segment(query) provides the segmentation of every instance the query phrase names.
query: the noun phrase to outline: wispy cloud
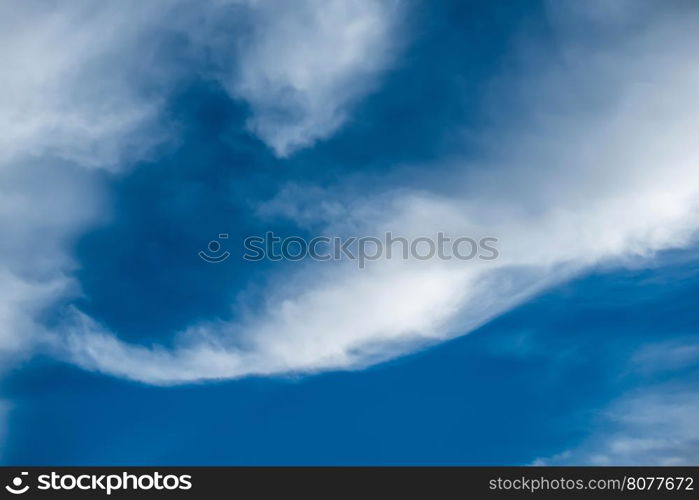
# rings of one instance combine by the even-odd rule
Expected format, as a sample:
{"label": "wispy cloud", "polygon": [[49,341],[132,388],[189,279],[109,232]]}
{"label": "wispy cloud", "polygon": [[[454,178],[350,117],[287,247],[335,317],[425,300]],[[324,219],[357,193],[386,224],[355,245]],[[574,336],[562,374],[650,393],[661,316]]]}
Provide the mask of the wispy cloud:
{"label": "wispy cloud", "polygon": [[0,128],[3,132],[0,138],[0,161],[7,165],[23,161],[27,156],[59,158],[85,166],[115,168],[125,161],[124,154],[128,151],[143,150],[154,134],[134,134],[138,129],[154,122],[159,99],[140,93],[132,74],[142,72],[148,67],[152,54],[142,48],[144,40],[153,27],[152,20],[163,4],[155,1],[149,6],[128,0],[120,4],[106,2],[97,9],[92,3],[80,0],[51,8],[45,2],[30,1],[15,5],[5,1],[0,6],[3,76],[3,90],[0,96]]}
{"label": "wispy cloud", "polygon": [[[431,177],[446,179],[430,191],[389,189],[356,200],[334,191],[313,191],[331,210],[319,221],[326,231],[341,234],[351,227],[371,235],[389,230],[407,237],[442,231],[452,235],[495,235],[501,240],[501,259],[488,263],[377,261],[361,272],[354,265],[306,266],[301,272],[280,276],[254,314],[240,314],[236,322],[200,322],[178,335],[174,349],[130,345],[73,307],[65,323],[49,332],[35,322],[39,311],[59,299],[67,301],[79,290],[71,278],[70,240],[101,214],[100,183],[90,174],[95,168],[121,169],[171,132],[159,113],[161,102],[143,88],[167,89],[179,75],[149,70],[164,23],[189,37],[194,58],[207,58],[207,77],[219,79],[234,98],[247,100],[251,108],[250,128],[282,157],[331,135],[345,122],[354,104],[375,86],[397,48],[398,3],[392,2],[303,2],[292,9],[284,2],[211,1],[191,25],[178,12],[195,4],[184,2],[112,3],[73,2],[44,16],[41,2],[23,2],[19,9],[2,3],[2,53],[6,62],[6,91],[0,98],[0,129],[4,131],[0,175],[4,181],[0,206],[3,300],[0,345],[8,353],[25,352],[44,342],[53,353],[87,368],[146,382],[164,384],[250,375],[356,368],[468,332],[547,287],[601,262],[614,262],[688,244],[697,228],[698,158],[695,146],[699,75],[695,54],[697,12],[672,12],[655,20],[652,10],[621,8],[613,23],[597,26],[607,37],[604,45],[569,30],[566,11],[555,11],[561,31],[559,53],[546,53],[549,63],[526,65],[493,93],[506,111],[518,108],[482,134],[483,154],[479,161],[453,160],[428,166]],[[238,38],[225,36],[231,8],[248,24]],[[23,250],[31,245],[34,232],[42,231],[42,255],[29,266]],[[61,191],[51,202],[31,179],[39,175]],[[29,19],[39,19],[43,29],[27,29]],[[295,215],[293,194],[283,202]],[[627,23],[644,14],[649,23]]]}
{"label": "wispy cloud", "polygon": [[71,240],[102,213],[102,186],[93,173],[98,169],[116,170],[123,167],[125,157],[136,159],[146,151],[157,134],[152,131],[158,100],[147,99],[134,88],[134,80],[128,77],[138,64],[134,55],[146,28],[142,19],[150,10],[133,2],[106,4],[97,10],[91,2],[76,1],[50,10],[44,2],[27,1],[20,4],[0,3],[0,53],[2,57],[2,90],[0,96],[0,229],[3,235],[0,245],[0,356],[5,366],[33,348],[45,334],[38,320],[41,311],[58,300],[73,296],[78,288],[69,276],[74,264],[68,250]]}
{"label": "wispy cloud", "polygon": [[677,375],[683,375],[668,382],[646,386],[631,391],[612,403],[595,421],[591,436],[577,447],[547,458],[538,459],[534,464],[551,465],[693,465],[699,461],[699,427],[696,422],[699,411],[699,393],[697,382],[697,349],[699,345],[696,341],[686,340],[660,343],[646,346],[632,356],[628,369],[644,374],[655,373],[666,373],[673,368]]}
{"label": "wispy cloud", "polygon": [[590,20],[606,41],[568,31],[562,20],[557,54],[546,52],[548,63],[523,64],[521,74],[513,75],[505,87],[494,90],[518,115],[505,114],[500,122],[482,134],[483,155],[479,162],[457,160],[429,166],[431,176],[445,179],[444,186],[426,190],[390,190],[358,201],[342,197],[341,190],[327,195],[346,207],[339,217],[324,215],[325,232],[343,233],[349,225],[371,235],[388,230],[407,236],[443,231],[448,234],[495,235],[502,242],[499,261],[458,266],[444,261],[401,263],[379,260],[361,273],[351,266],[322,267],[310,264],[297,274],[281,276],[255,315],[242,315],[233,323],[200,323],[179,334],[175,349],[130,345],[78,312],[66,330],[65,356],[84,367],[147,382],[163,384],[241,376],[362,367],[416,348],[466,333],[545,288],[598,264],[642,258],[660,250],[688,246],[697,228],[699,185],[698,157],[694,143],[699,95],[699,70],[695,55],[697,11],[654,16],[652,9],[642,13],[648,23],[631,22],[632,16],[618,16],[615,22],[601,26]]}
{"label": "wispy cloud", "polygon": [[603,416],[599,425],[601,430],[578,448],[566,451],[550,458],[537,460],[534,464],[541,465],[693,465],[699,461],[699,431],[696,424],[696,417],[699,412],[699,395],[696,391],[670,385],[645,389],[614,404]]}
{"label": "wispy cloud", "polygon": [[349,2],[342,0],[307,0],[292,3],[274,0],[253,3],[251,33],[237,44],[237,66],[225,83],[232,95],[247,100],[252,108],[249,128],[273,148],[276,154],[283,157],[332,134],[346,121],[353,105],[377,85],[379,75],[393,59],[398,46],[398,22],[401,16],[400,2],[396,0],[373,0],[361,2]]}
{"label": "wispy cloud", "polygon": [[[396,11],[393,2],[304,2],[290,8],[286,2],[225,1],[193,2],[188,0],[143,2],[93,2],[80,0],[50,7],[44,2],[30,0],[20,4],[0,3],[0,51],[3,63],[3,89],[0,95],[0,204],[0,283],[3,295],[0,313],[0,353],[7,363],[52,338],[37,321],[41,311],[57,301],[68,301],[79,294],[79,286],[70,275],[75,266],[69,248],[76,237],[104,214],[104,179],[93,174],[97,170],[122,171],[149,155],[153,146],[176,136],[176,130],[161,113],[164,101],[186,69],[161,63],[162,47],[174,31],[189,40],[188,53],[206,78],[220,79],[235,97],[250,100],[255,131],[281,154],[311,143],[339,128],[349,105],[371,87],[370,82],[388,58],[388,23]],[[238,16],[249,23],[238,31],[225,31],[241,26]],[[278,9],[285,11],[284,21],[279,21]],[[301,114],[282,117],[288,111]]]}

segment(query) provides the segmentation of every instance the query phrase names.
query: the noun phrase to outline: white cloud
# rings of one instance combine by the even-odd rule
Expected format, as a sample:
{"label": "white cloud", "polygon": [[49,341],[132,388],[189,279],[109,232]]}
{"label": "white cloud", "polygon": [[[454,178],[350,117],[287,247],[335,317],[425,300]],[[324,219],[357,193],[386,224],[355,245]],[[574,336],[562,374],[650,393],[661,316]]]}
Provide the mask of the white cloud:
{"label": "white cloud", "polygon": [[137,43],[141,23],[130,19],[136,2],[123,2],[123,11],[110,7],[95,10],[91,2],[77,1],[55,9],[46,2],[0,2],[0,90],[0,283],[0,358],[3,368],[30,352],[45,334],[38,320],[42,311],[58,300],[76,294],[77,287],[68,276],[73,264],[67,250],[69,242],[101,214],[101,187],[90,171],[96,168],[117,168],[124,149],[145,150],[147,139],[131,135],[152,120],[155,104],[139,97],[129,82],[131,45]]}
{"label": "white cloud", "polygon": [[[172,350],[124,344],[90,320],[77,314],[67,345],[68,357],[84,367],[139,380],[163,384],[218,378],[357,367],[465,333],[544,288],[598,263],[643,257],[663,249],[687,246],[698,225],[699,161],[694,139],[699,107],[699,66],[691,49],[697,38],[693,14],[642,30],[600,48],[592,41],[571,40],[561,59],[521,83],[519,90],[525,102],[536,101],[536,107],[524,117],[494,129],[483,137],[493,148],[479,165],[432,166],[432,174],[447,177],[449,194],[397,191],[338,208],[325,213],[327,233],[343,233],[350,227],[372,235],[388,230],[404,236],[429,235],[441,230],[453,235],[494,235],[500,239],[500,259],[492,263],[375,261],[363,272],[353,263],[333,267],[311,264],[294,276],[281,276],[262,311],[233,323],[201,324],[179,334],[179,346]],[[281,204],[308,223],[306,212],[288,208],[288,199]]]}
{"label": "white cloud", "polygon": [[93,2],[78,0],[58,6],[32,0],[24,2],[0,2],[0,53],[2,57],[2,90],[0,97],[0,162],[7,164],[19,161],[26,155],[36,156],[47,155],[76,162],[85,166],[116,168],[126,151],[146,149],[153,133],[135,136],[134,131],[154,121],[159,102],[151,96],[146,97],[137,91],[133,74],[147,69],[152,54],[141,46],[154,14],[163,9],[163,2],[105,2],[97,9]]}
{"label": "white cloud", "polygon": [[[332,134],[346,119],[350,107],[376,84],[377,76],[389,61],[395,47],[395,27],[400,11],[397,0],[306,0],[298,2],[243,0],[213,0],[205,3],[188,0],[140,2],[134,0],[95,2],[77,0],[60,6],[36,0],[19,3],[0,1],[0,53],[2,57],[2,92],[0,96],[0,162],[7,163],[22,154],[48,155],[74,161],[82,165],[116,168],[143,153],[154,142],[163,138],[156,130],[163,93],[169,81],[187,69],[158,64],[160,41],[174,32],[185,36],[190,44],[183,50],[203,66],[194,70],[212,78],[220,78],[233,97],[249,101],[252,111],[249,126],[281,156]],[[145,82],[162,92],[145,91],[138,86]]]}
{"label": "white cloud", "polygon": [[[157,0],[146,2],[132,0],[96,2],[81,0],[60,4],[35,0],[0,3],[0,173],[0,316],[0,355],[4,366],[51,338],[37,322],[41,312],[56,301],[67,301],[81,292],[69,274],[76,266],[68,250],[76,237],[103,215],[104,183],[93,174],[94,169],[123,170],[172,133],[160,113],[167,91],[188,68],[160,64],[160,43],[174,32],[188,37],[187,56],[207,67],[209,57],[221,66],[218,71],[195,69],[212,78],[225,75],[225,83],[234,95],[251,101],[255,129],[279,151],[287,152],[330,134],[346,118],[347,108],[369,89],[388,52],[388,16],[395,14],[391,2],[299,2],[293,7],[286,2],[258,2],[251,0],[196,2]],[[285,97],[290,91],[301,115],[278,124],[279,136],[272,136],[274,108],[283,113],[293,103]],[[235,14],[226,10],[232,5],[247,9],[249,27],[235,23]],[[249,29],[251,39],[240,38]],[[226,32],[232,26],[239,31]]]}
{"label": "white cloud", "polygon": [[599,423],[601,429],[578,448],[566,451],[553,457],[537,460],[534,465],[655,465],[660,466],[683,465],[695,465],[699,460],[699,428],[696,424],[696,419],[699,412],[699,395],[695,390],[669,385],[646,388],[615,403],[602,416]]}
{"label": "white cloud", "polygon": [[22,2],[0,2],[0,198],[0,361],[3,370],[27,356],[46,341],[48,333],[41,323],[43,311],[58,302],[70,300],[80,293],[79,286],[69,275],[76,265],[69,252],[75,238],[104,214],[104,179],[95,175],[98,169],[122,170],[132,161],[143,159],[153,145],[162,140],[165,128],[159,123],[160,99],[146,94],[139,86],[143,81],[157,87],[170,77],[150,71],[157,46],[158,34],[154,24],[169,9],[167,1],[141,2],[129,0],[96,4],[88,0],[78,0],[62,3],[29,0]]}
{"label": "white cloud", "polygon": [[[3,254],[7,292],[3,343],[9,346],[23,338],[48,337],[57,354],[84,367],[147,382],[164,384],[219,378],[358,367],[467,332],[541,290],[599,262],[618,261],[689,243],[698,221],[699,170],[694,138],[699,92],[699,66],[691,49],[697,38],[694,15],[659,22],[600,47],[585,39],[563,40],[562,58],[510,85],[508,92],[537,105],[484,134],[484,145],[493,145],[479,164],[431,165],[431,175],[450,179],[442,192],[396,191],[357,201],[328,192],[322,221],[328,232],[378,234],[388,230],[406,237],[433,234],[441,230],[453,236],[493,235],[499,237],[501,258],[494,262],[423,262],[377,261],[361,272],[354,263],[329,266],[310,264],[292,276],[279,276],[262,309],[233,323],[205,322],[180,333],[175,349],[129,345],[76,310],[66,328],[47,333],[32,324],[39,308],[73,286],[65,277],[71,265],[65,243],[99,212],[99,199],[81,198],[92,191],[88,174],[72,174],[56,183],[67,196],[55,212],[56,224],[42,225],[46,205],[23,202],[42,198],[36,187],[23,181],[2,197],[0,221],[20,243]],[[76,7],[50,18],[36,41],[23,29],[7,30],[2,50],[11,53],[7,105],[0,114],[0,128],[10,131],[4,164],[10,173],[26,164],[36,176],[30,157],[61,158],[76,168],[117,168],[137,131],[157,118],[157,104],[143,99],[129,77],[135,54],[149,54],[139,43],[153,35],[154,12],[140,12],[147,21],[131,23],[132,16],[78,2]],[[369,91],[392,52],[393,3],[380,2],[306,2],[292,10],[286,3],[248,2],[253,29],[231,53],[232,71],[224,77],[229,91],[252,105],[251,127],[282,156],[335,132],[356,100]],[[32,229],[57,228],[47,241],[45,276],[28,276],[26,257],[17,250],[31,243]],[[174,26],[190,33],[196,43],[222,50],[228,38],[213,42],[192,35],[199,27],[173,15]],[[290,208],[292,212],[308,223],[308,213]],[[161,15],[164,4],[149,4]],[[230,2],[217,2],[215,8],[226,8]]]}
{"label": "white cloud", "polygon": [[252,8],[252,24],[250,33],[237,41],[237,67],[225,83],[231,94],[249,102],[252,112],[248,125],[251,130],[272,147],[277,155],[284,157],[301,148],[332,135],[347,119],[351,107],[374,87],[380,74],[390,61],[396,49],[396,26],[400,13],[398,0],[304,0],[291,3],[283,0],[249,1]]}
{"label": "white cloud", "polygon": [[696,341],[686,340],[650,344],[642,348],[631,357],[628,369],[638,374],[665,373],[674,370],[685,379],[681,382],[674,381],[649,386],[631,391],[612,403],[596,420],[592,433],[576,448],[570,449],[551,457],[537,459],[535,465],[695,465],[699,460],[699,427],[696,422],[699,411],[699,392],[697,384],[695,365],[699,345]]}

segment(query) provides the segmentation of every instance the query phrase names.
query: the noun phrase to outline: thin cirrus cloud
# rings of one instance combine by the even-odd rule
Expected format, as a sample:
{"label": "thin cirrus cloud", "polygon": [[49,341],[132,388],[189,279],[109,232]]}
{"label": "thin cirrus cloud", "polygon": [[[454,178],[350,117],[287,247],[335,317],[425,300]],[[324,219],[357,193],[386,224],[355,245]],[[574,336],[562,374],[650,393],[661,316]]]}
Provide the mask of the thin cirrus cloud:
{"label": "thin cirrus cloud", "polygon": [[533,465],[559,465],[586,464],[603,466],[614,465],[660,465],[665,466],[693,464],[699,460],[699,432],[696,425],[696,416],[699,411],[699,397],[693,389],[676,384],[665,384],[637,391],[622,398],[610,406],[599,420],[599,429],[577,448],[564,451],[554,456],[536,460]]}
{"label": "thin cirrus cloud", "polygon": [[699,458],[699,428],[696,424],[696,417],[699,411],[699,394],[696,389],[697,363],[699,359],[699,345],[696,341],[682,339],[647,345],[637,351],[629,361],[628,371],[647,376],[660,373],[670,377],[669,381],[631,390],[614,401],[596,418],[593,432],[579,446],[569,449],[550,457],[537,459],[534,465],[566,465],[583,463],[594,465],[657,465],[670,466],[696,463]]}
{"label": "thin cirrus cloud", "polygon": [[[326,234],[344,234],[351,228],[364,234],[380,234],[388,230],[407,237],[433,234],[440,230],[452,236],[496,236],[500,242],[500,259],[490,262],[430,261],[426,262],[377,260],[360,272],[352,261],[332,266],[310,263],[297,272],[280,276],[255,314],[240,313],[236,322],[200,322],[177,335],[174,348],[129,345],[76,309],[71,323],[63,327],[55,346],[59,354],[82,367],[145,382],[163,385],[213,379],[357,368],[468,332],[542,290],[601,263],[617,263],[642,258],[665,249],[686,247],[693,242],[699,219],[699,159],[694,146],[694,128],[698,117],[699,69],[692,48],[697,43],[697,12],[670,12],[662,16],[633,5],[619,9],[602,31],[603,43],[569,28],[569,12],[555,8],[560,46],[556,54],[546,52],[546,63],[523,61],[520,73],[493,88],[495,125],[480,134],[481,157],[478,161],[450,159],[427,167],[431,176],[450,180],[429,190],[391,189],[359,200],[309,186],[309,193],[335,208],[315,221]],[[313,223],[286,193],[283,202],[269,204],[301,225]],[[305,92],[319,92],[322,104],[326,92],[311,85]],[[299,206],[307,193],[297,190]],[[516,108],[517,116],[502,112]]]}

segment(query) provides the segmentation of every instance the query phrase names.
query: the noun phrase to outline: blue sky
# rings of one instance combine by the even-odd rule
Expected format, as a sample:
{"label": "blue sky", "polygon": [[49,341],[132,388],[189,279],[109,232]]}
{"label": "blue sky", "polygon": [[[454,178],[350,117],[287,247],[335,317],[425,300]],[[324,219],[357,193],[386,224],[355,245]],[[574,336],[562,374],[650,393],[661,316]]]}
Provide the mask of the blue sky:
{"label": "blue sky", "polygon": [[[0,5],[0,53],[7,57],[7,84],[0,107],[0,225],[7,236],[0,246],[0,459],[7,464],[696,464],[699,459],[699,363],[698,158],[694,145],[699,73],[694,56],[699,12],[691,2],[427,2],[418,0],[253,2],[247,0],[101,3],[76,0],[60,6],[38,1]],[[250,262],[242,259],[244,237],[272,231],[279,235],[374,235],[386,230],[409,237],[449,234],[498,237],[500,256],[494,263],[378,260],[363,270],[351,262]],[[204,263],[196,254],[221,232],[232,257],[219,264]]]}

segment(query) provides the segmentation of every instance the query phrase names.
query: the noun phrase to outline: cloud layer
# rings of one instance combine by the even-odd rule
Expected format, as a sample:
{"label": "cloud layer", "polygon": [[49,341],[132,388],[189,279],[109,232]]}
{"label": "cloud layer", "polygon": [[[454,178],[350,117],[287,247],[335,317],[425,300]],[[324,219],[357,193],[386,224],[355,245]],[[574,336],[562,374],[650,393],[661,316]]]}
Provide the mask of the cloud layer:
{"label": "cloud layer", "polygon": [[[177,139],[177,128],[163,117],[162,108],[169,93],[186,74],[186,69],[163,61],[163,48],[177,35],[187,40],[183,56],[194,62],[201,77],[221,81],[235,99],[247,99],[252,107],[251,127],[281,155],[331,133],[343,123],[348,106],[372,86],[371,81],[388,60],[389,16],[396,13],[395,2],[328,2],[302,1],[291,10],[285,2],[214,1],[203,4],[186,0],[174,2],[92,2],[80,0],[62,6],[31,0],[18,5],[0,2],[0,51],[4,65],[0,101],[0,228],[4,232],[0,250],[0,288],[3,292],[0,319],[0,354],[7,362],[39,344],[56,342],[63,332],[49,332],[36,321],[45,308],[78,296],[79,287],[70,276],[75,266],[68,249],[77,236],[104,214],[104,178],[95,171],[125,172],[134,162],[148,157],[156,144]],[[274,9],[285,9],[287,22],[279,22]],[[248,27],[239,25],[238,17],[247,20]],[[296,117],[282,117],[290,112]]]}
{"label": "cloud layer", "polygon": [[[261,311],[233,322],[200,323],[177,335],[177,347],[170,349],[126,344],[78,311],[67,330],[67,357],[87,368],[152,383],[165,384],[266,374],[356,368],[468,332],[547,287],[601,263],[620,263],[690,244],[698,224],[699,175],[694,140],[699,85],[699,69],[694,56],[696,13],[660,16],[654,23],[638,22],[637,16],[654,14],[632,11],[602,27],[589,21],[595,29],[601,29],[603,42],[567,30],[559,18],[561,48],[557,54],[542,52],[548,60],[521,61],[521,72],[493,88],[495,125],[480,135],[481,161],[453,159],[427,167],[431,176],[445,178],[443,185],[426,190],[394,189],[360,199],[343,198],[342,190],[328,192],[325,206],[335,206],[337,212],[322,214],[318,223],[326,234],[344,234],[350,228],[362,234],[381,234],[387,230],[408,237],[435,235],[440,230],[451,236],[494,236],[500,239],[500,259],[494,262],[406,262],[379,260],[361,272],[350,262],[331,267],[311,263],[296,274],[279,276]],[[288,198],[289,216],[301,213]]]}
{"label": "cloud layer", "polygon": [[[249,103],[249,129],[282,157],[335,133],[350,116],[353,105],[375,87],[395,54],[399,5],[393,2],[308,2],[291,9],[282,2],[211,2],[193,25],[181,20],[191,3],[126,4],[77,2],[43,17],[44,4],[26,1],[19,10],[3,4],[3,54],[7,54],[7,93],[2,96],[0,126],[4,131],[0,175],[4,179],[0,221],[7,238],[2,245],[2,299],[0,348],[6,353],[30,352],[39,343],[56,355],[86,368],[149,383],[168,384],[260,374],[280,374],[360,367],[468,332],[542,290],[597,264],[646,256],[662,249],[688,246],[698,225],[699,159],[694,147],[699,71],[694,55],[696,14],[663,16],[653,23],[637,23],[638,16],[653,16],[642,9],[622,9],[604,29],[604,45],[567,30],[568,12],[557,10],[554,15],[562,28],[560,53],[542,52],[548,62],[522,61],[521,71],[493,88],[495,124],[480,134],[480,160],[453,159],[423,167],[446,182],[428,189],[386,189],[358,200],[332,190],[320,192],[320,204],[338,209],[309,222],[332,234],[392,232],[407,237],[446,234],[499,237],[501,258],[494,262],[409,262],[378,260],[360,272],[353,263],[304,265],[300,271],[279,276],[255,314],[239,314],[234,322],[203,321],[176,335],[175,348],[128,344],[73,306],[59,327],[49,328],[36,323],[42,309],[77,295],[79,286],[71,279],[70,241],[102,213],[100,190],[107,187],[93,174],[96,169],[122,170],[174,133],[159,115],[163,97],[181,74],[148,70],[168,36],[162,18],[188,39],[191,57],[206,60],[204,77],[219,80],[232,97]],[[29,266],[24,255],[36,231],[43,232],[43,253]],[[245,20],[240,37],[226,34],[231,17]],[[286,203],[292,218],[301,212],[292,208],[308,194],[302,189]],[[23,20],[34,17],[45,24],[36,38]],[[51,180],[52,194],[30,180],[38,175]]]}
{"label": "cloud layer", "polygon": [[696,417],[699,412],[699,393],[696,389],[696,367],[699,360],[699,344],[686,340],[649,345],[635,354],[630,361],[629,370],[647,375],[660,373],[671,376],[671,381],[638,388],[629,392],[610,404],[595,421],[595,427],[591,435],[576,448],[564,451],[552,457],[536,460],[537,465],[563,465],[582,464],[603,466],[608,465],[657,465],[666,466],[694,464],[699,460],[699,429],[696,424]]}

